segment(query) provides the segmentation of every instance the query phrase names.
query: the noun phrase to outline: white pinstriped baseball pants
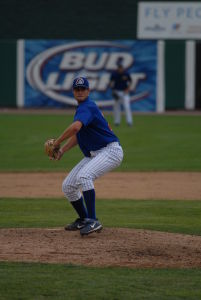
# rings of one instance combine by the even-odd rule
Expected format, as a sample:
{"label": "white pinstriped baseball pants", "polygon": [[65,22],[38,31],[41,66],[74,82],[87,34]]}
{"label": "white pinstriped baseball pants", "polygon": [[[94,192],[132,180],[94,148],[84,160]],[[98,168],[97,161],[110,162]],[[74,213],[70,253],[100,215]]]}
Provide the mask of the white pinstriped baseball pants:
{"label": "white pinstriped baseball pants", "polygon": [[123,151],[121,147],[118,142],[112,142],[105,147],[99,150],[95,151],[91,151],[91,157],[84,157],[72,170],[68,175],[63,182],[62,187],[63,192],[70,202],[76,201],[82,197],[81,191],[83,192],[89,190],[94,189],[94,180],[115,168],[119,166],[123,158]]}

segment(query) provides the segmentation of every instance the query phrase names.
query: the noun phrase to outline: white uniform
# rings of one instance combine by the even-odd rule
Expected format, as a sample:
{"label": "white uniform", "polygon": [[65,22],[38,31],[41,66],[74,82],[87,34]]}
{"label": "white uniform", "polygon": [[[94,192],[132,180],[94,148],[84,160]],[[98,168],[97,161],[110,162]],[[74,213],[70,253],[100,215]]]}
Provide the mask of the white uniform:
{"label": "white uniform", "polygon": [[123,151],[118,138],[113,132],[97,105],[90,99],[88,90],[89,84],[86,78],[82,77],[75,79],[73,83],[74,92],[80,100],[74,116],[74,122],[82,123],[82,126],[76,134],[76,139],[79,146],[85,157],[76,165],[65,179],[62,186],[63,191],[77,213],[79,218],[64,228],[67,230],[80,230],[80,235],[87,235],[90,233],[101,230],[102,226],[96,216],[95,203],[95,197],[94,180],[115,168],[119,166],[123,158]]}
{"label": "white uniform", "polygon": [[126,120],[127,124],[131,125],[133,124],[132,111],[131,113],[130,102],[130,98],[129,94],[122,91],[115,90],[116,95],[117,93],[118,99],[115,99],[114,104],[114,123],[116,124],[120,124],[121,120],[121,104],[123,107],[125,112]]}
{"label": "white uniform", "polygon": [[95,151],[91,151],[91,157],[84,157],[72,170],[63,182],[62,189],[65,195],[70,202],[76,201],[81,198],[81,192],[89,190],[94,189],[94,180],[115,168],[119,166],[123,158],[123,151],[121,147],[118,142],[113,142],[104,147],[99,150]]}

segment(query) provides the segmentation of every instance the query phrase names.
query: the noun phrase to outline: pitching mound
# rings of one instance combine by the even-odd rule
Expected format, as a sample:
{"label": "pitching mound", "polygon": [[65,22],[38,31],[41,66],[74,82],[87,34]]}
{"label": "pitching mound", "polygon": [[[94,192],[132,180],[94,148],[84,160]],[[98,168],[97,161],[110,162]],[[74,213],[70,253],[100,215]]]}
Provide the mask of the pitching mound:
{"label": "pitching mound", "polygon": [[67,232],[61,228],[55,229],[0,229],[0,261],[7,261],[39,262],[52,263],[69,263],[81,265],[96,266],[119,266],[151,268],[164,268],[171,267],[180,268],[201,267],[201,237],[188,235],[177,234],[140,230],[117,228],[104,228],[101,233],[94,233],[85,237],[81,237],[79,232]]}

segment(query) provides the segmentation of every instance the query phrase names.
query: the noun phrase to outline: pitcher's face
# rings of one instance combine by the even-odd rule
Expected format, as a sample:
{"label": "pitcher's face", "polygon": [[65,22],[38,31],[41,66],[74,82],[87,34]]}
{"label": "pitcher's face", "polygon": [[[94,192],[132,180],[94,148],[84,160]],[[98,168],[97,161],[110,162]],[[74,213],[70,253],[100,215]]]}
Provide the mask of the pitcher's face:
{"label": "pitcher's face", "polygon": [[84,87],[77,87],[73,89],[74,98],[79,102],[82,102],[89,96],[90,90]]}

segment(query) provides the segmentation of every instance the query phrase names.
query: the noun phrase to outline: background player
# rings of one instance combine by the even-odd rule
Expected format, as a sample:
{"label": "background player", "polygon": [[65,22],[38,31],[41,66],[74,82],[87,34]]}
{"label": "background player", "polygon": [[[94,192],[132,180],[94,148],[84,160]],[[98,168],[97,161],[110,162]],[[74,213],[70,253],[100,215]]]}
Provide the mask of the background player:
{"label": "background player", "polygon": [[130,74],[124,70],[124,68],[121,62],[119,62],[117,68],[117,70],[111,74],[110,82],[110,86],[112,90],[112,94],[114,98],[114,123],[115,125],[119,125],[121,121],[121,104],[123,105],[125,112],[126,117],[126,121],[129,126],[132,126],[133,122],[132,113],[130,106],[130,100],[129,89],[132,82]]}
{"label": "background player", "polygon": [[61,158],[63,154],[78,144],[85,157],[76,165],[65,179],[62,188],[64,193],[69,200],[79,217],[72,223],[65,227],[66,230],[80,230],[80,235],[85,235],[102,229],[102,225],[96,217],[94,180],[100,176],[119,166],[123,158],[123,151],[118,138],[109,127],[107,122],[97,106],[89,97],[89,84],[86,78],[82,77],[74,79],[73,86],[73,94],[78,103],[73,122],[55,142],[55,146],[60,145],[63,141],[67,139],[67,141],[60,149],[58,153],[57,159]]}

